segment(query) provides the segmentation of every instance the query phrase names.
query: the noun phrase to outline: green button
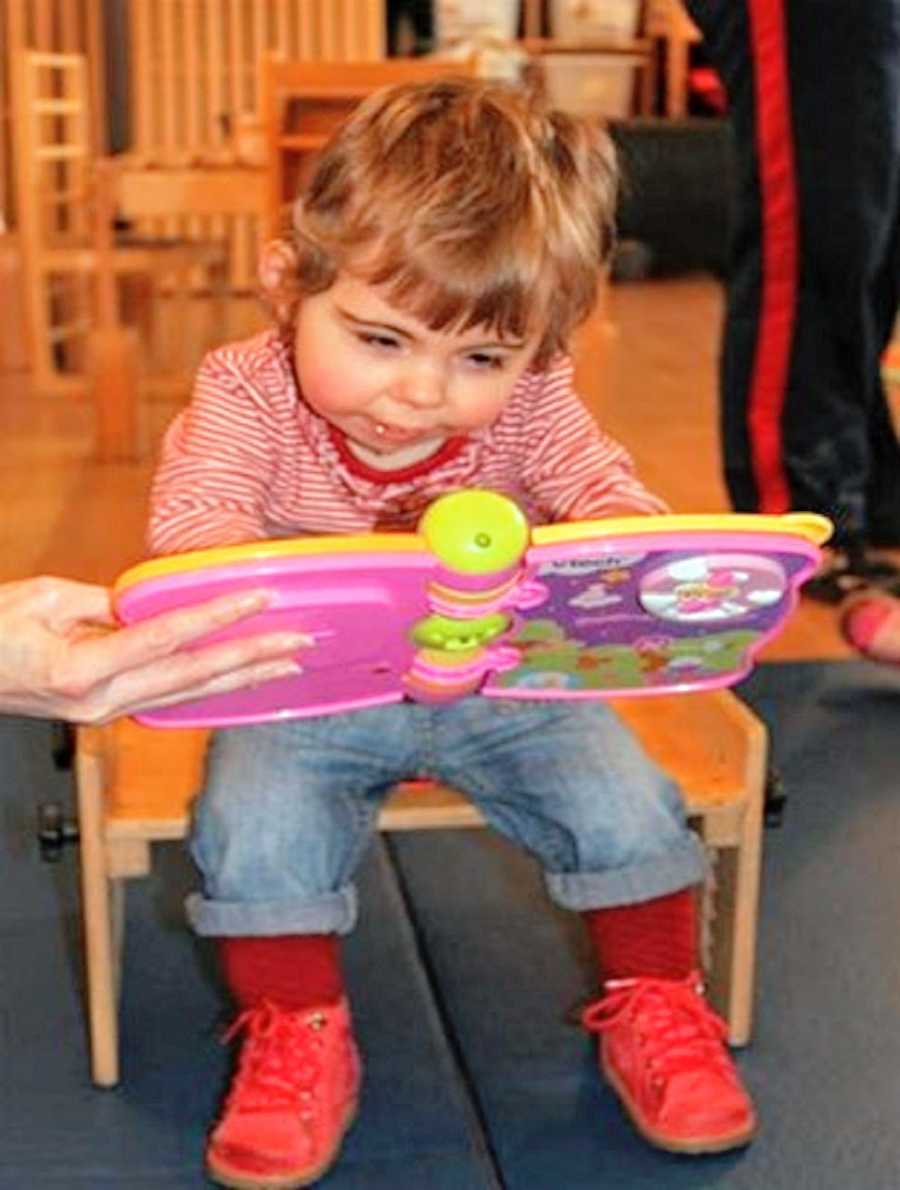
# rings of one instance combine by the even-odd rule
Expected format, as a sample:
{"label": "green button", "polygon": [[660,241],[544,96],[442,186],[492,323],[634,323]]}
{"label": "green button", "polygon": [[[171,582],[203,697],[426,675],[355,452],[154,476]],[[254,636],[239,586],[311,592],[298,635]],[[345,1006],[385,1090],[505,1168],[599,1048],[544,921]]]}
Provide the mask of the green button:
{"label": "green button", "polygon": [[414,642],[421,647],[447,652],[460,652],[476,648],[488,643],[504,633],[509,626],[510,618],[502,613],[493,613],[486,616],[471,620],[460,620],[436,614],[421,619],[415,623],[410,634]]}

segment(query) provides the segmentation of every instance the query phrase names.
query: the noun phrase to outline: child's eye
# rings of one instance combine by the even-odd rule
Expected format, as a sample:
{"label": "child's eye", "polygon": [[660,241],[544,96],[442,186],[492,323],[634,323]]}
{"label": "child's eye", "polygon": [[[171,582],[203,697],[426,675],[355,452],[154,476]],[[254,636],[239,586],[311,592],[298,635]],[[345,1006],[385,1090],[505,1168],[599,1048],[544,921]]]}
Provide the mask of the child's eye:
{"label": "child's eye", "polygon": [[467,358],[476,368],[486,370],[501,370],[504,366],[507,360],[502,356],[479,352],[475,352],[470,354]]}
{"label": "child's eye", "polygon": [[399,345],[398,340],[388,335],[375,332],[359,332],[356,337],[365,345],[384,350],[388,350],[395,349]]}

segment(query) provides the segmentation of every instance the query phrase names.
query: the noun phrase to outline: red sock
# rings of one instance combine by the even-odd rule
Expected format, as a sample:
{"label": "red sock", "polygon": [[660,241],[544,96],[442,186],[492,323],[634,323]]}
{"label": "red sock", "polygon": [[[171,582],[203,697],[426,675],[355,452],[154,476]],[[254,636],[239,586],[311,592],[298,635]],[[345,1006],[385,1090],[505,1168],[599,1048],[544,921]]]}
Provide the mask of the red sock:
{"label": "red sock", "polygon": [[639,903],[585,911],[582,915],[587,925],[594,948],[601,981],[634,977],[683,978],[699,968],[694,889],[688,888],[671,894]]}
{"label": "red sock", "polygon": [[333,934],[218,938],[220,962],[226,985],[240,1009],[252,1008],[266,999],[285,1010],[296,1011],[338,1001],[344,993],[337,936]]}

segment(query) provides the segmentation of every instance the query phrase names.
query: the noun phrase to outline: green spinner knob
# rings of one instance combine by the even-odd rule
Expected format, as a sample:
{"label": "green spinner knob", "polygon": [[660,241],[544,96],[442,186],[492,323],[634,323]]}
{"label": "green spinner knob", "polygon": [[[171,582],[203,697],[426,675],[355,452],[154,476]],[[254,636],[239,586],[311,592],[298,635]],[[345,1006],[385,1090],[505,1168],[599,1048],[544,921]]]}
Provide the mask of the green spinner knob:
{"label": "green spinner knob", "polygon": [[530,534],[528,521],[517,505],[506,497],[492,491],[476,489],[452,493],[436,500],[425,512],[419,524],[419,532],[430,549],[444,566],[452,571],[469,575],[485,575],[508,570],[519,561],[528,546]]}
{"label": "green spinner knob", "polygon": [[434,614],[417,621],[412,630],[411,635],[414,642],[421,647],[449,653],[470,651],[487,645],[505,633],[510,626],[510,617],[502,613],[493,613],[476,619],[462,620]]}

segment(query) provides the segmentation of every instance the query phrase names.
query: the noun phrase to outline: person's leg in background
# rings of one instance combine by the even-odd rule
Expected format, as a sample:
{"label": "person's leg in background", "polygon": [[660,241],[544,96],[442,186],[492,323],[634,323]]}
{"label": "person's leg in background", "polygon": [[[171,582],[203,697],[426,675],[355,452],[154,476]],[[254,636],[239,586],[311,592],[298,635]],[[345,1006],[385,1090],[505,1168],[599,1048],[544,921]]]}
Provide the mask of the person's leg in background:
{"label": "person's leg in background", "polygon": [[900,172],[900,0],[876,0],[862,8],[831,0],[688,0],[691,14],[704,34],[707,53],[725,81],[735,135],[738,199],[721,366],[721,429],[726,478],[734,507],[743,511],[815,510],[834,519],[840,559],[833,575],[817,581],[819,596],[835,599],[866,578],[890,575],[890,568],[866,556],[867,546],[900,542],[900,453],[881,384],[879,362],[896,311],[898,183]]}
{"label": "person's leg in background", "polygon": [[872,545],[900,545],[900,447],[889,413],[880,366],[897,308],[897,235],[900,206],[900,0],[878,0],[857,9],[837,1],[793,0],[786,8],[800,230],[798,317],[784,410],[784,457],[794,507],[809,506],[832,517],[836,525],[836,544],[857,555]]}

